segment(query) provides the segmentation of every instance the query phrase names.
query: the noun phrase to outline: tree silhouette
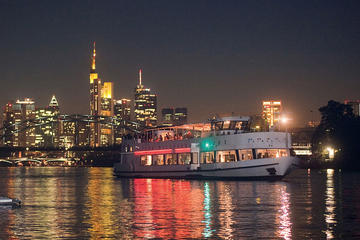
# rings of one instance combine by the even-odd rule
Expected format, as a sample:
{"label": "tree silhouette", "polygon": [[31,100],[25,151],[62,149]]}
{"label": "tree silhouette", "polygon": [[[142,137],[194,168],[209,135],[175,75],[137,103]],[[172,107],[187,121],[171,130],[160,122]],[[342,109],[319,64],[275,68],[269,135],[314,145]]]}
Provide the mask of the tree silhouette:
{"label": "tree silhouette", "polygon": [[360,135],[360,118],[354,115],[352,107],[332,100],[330,100],[327,105],[320,108],[319,110],[321,114],[321,121],[314,134],[312,140],[312,145],[313,155],[316,160],[320,160],[324,159],[323,152],[329,146],[335,149],[334,166],[345,169],[360,169],[360,144],[358,140]]}

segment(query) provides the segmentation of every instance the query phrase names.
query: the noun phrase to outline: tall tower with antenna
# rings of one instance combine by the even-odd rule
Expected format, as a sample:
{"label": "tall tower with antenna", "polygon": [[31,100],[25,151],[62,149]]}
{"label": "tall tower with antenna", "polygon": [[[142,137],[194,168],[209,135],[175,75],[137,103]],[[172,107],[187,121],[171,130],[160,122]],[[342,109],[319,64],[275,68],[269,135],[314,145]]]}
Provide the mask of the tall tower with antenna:
{"label": "tall tower with antenna", "polygon": [[[102,87],[101,80],[98,75],[96,71],[96,44],[94,41],[92,57],[91,56],[90,78],[90,115],[96,120],[101,114],[101,95]],[[100,146],[100,124],[96,122],[92,123],[90,123],[90,146],[92,147],[96,147]]]}
{"label": "tall tower with antenna", "polygon": [[142,71],[140,68],[139,73],[139,83],[136,88],[135,91],[134,106],[135,118],[138,123],[143,127],[150,126],[156,126],[157,124],[157,96],[156,94],[152,94],[149,88],[145,88],[142,82]]}

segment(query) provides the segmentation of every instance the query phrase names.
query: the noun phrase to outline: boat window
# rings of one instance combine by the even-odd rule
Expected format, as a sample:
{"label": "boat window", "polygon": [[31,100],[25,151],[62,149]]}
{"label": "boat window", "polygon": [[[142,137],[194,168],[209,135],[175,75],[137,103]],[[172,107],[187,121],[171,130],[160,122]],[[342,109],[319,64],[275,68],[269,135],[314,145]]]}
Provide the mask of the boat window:
{"label": "boat window", "polygon": [[236,161],[236,155],[235,150],[230,150],[226,151],[217,151],[216,154],[216,162],[229,162]]}
{"label": "boat window", "polygon": [[252,160],[253,159],[252,150],[250,149],[241,149],[243,150],[239,150],[239,154],[240,160],[244,161],[248,160]]}
{"label": "boat window", "polygon": [[189,153],[181,153],[179,154],[178,155],[178,164],[190,164],[191,160],[191,154]]}
{"label": "boat window", "polygon": [[200,157],[200,163],[213,163],[214,161],[214,152],[201,152]]}
{"label": "boat window", "polygon": [[166,154],[165,157],[165,161],[166,159],[165,164],[168,165],[177,164],[177,154]]}
{"label": "boat window", "polygon": [[256,152],[256,157],[259,158],[271,158],[284,157],[288,155],[286,149],[257,149]]}
{"label": "boat window", "polygon": [[198,154],[199,153],[196,152],[192,153],[192,162],[193,164],[197,164],[198,162]]}
{"label": "boat window", "polygon": [[288,151],[285,149],[280,149],[279,151],[279,155],[280,157],[284,157],[288,156]]}
{"label": "boat window", "polygon": [[150,155],[142,155],[141,158],[141,165],[146,166],[151,166],[152,164],[152,156]]}
{"label": "boat window", "polygon": [[164,155],[153,155],[153,161],[154,165],[164,165]]}
{"label": "boat window", "polygon": [[230,125],[230,121],[224,121],[223,126],[223,130],[228,130]]}
{"label": "boat window", "polygon": [[223,122],[215,122],[215,130],[218,131],[223,129]]}

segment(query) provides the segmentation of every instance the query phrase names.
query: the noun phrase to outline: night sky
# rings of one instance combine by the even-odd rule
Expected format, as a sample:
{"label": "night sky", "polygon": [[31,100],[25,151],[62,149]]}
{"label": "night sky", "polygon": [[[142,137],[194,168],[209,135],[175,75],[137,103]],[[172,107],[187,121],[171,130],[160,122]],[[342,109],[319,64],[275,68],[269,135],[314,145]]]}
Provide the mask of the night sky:
{"label": "night sky", "polygon": [[143,69],[143,83],[158,95],[159,111],[164,107],[188,107],[191,122],[206,120],[210,114],[234,113],[244,115],[261,113],[261,101],[270,98],[282,100],[287,113],[298,125],[319,115],[310,113],[331,100],[360,99],[360,1],[268,1],[229,1],[147,1],[26,1],[0,0],[0,68],[1,72],[0,103],[3,107],[9,100],[26,97],[34,98],[38,107],[47,105],[53,93],[57,96],[62,113],[89,113],[89,72],[92,41],[97,41],[97,70],[103,81],[112,81],[115,85],[115,98],[133,98],[133,92],[137,82],[139,66]]}

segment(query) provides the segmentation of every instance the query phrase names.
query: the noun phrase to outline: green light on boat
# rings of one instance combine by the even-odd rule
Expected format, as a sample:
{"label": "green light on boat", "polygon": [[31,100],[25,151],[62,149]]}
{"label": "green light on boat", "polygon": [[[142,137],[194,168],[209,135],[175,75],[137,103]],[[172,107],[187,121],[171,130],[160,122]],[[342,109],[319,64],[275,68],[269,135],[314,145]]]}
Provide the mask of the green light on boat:
{"label": "green light on boat", "polygon": [[212,151],[214,148],[214,143],[212,139],[206,139],[202,141],[200,147],[201,145],[201,151]]}

